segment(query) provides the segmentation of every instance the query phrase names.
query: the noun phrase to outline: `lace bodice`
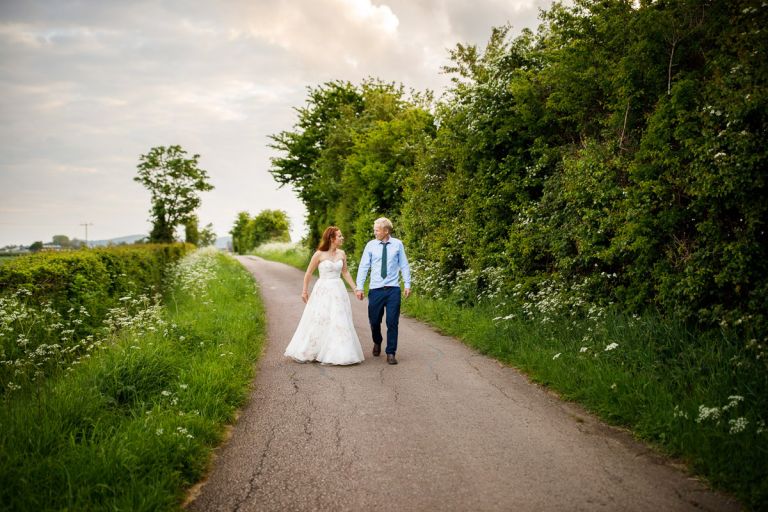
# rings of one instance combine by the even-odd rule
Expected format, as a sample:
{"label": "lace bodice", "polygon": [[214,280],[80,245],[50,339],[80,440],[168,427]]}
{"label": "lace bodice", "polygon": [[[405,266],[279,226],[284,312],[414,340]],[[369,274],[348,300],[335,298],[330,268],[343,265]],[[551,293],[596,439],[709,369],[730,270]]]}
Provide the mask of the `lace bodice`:
{"label": "lace bodice", "polygon": [[331,260],[324,260],[320,262],[318,266],[320,278],[323,279],[333,279],[340,278],[342,267],[343,269],[343,261],[344,260],[340,259],[335,262]]}
{"label": "lace bodice", "polygon": [[335,364],[342,365],[355,364],[364,360],[362,349],[355,330],[349,295],[343,282],[340,278],[344,263],[341,259],[337,261],[323,260],[318,265],[320,278],[315,282],[298,326],[289,344],[286,348],[285,355],[301,362],[317,361],[323,364]]}

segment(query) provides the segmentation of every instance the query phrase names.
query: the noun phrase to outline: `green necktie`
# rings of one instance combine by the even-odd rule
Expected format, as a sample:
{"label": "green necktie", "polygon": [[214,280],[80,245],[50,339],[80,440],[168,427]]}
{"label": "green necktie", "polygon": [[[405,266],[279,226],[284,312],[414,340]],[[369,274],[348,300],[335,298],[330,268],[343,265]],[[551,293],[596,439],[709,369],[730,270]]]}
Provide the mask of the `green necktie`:
{"label": "green necktie", "polygon": [[381,276],[382,278],[386,278],[387,274],[387,246],[390,242],[381,242],[382,246],[383,246],[382,250],[381,271]]}

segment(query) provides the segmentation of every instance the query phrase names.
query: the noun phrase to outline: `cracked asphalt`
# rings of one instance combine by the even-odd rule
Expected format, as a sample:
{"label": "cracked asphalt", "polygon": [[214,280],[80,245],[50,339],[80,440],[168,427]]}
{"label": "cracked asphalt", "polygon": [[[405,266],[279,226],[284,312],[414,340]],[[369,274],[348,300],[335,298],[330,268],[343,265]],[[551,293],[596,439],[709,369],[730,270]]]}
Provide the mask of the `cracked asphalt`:
{"label": "cracked asphalt", "polygon": [[191,492],[187,509],[198,511],[496,511],[739,511],[737,501],[712,491],[622,431],[603,424],[582,409],[529,382],[523,375],[410,318],[401,317],[397,366],[387,365],[385,357],[372,357],[365,301],[359,302],[350,294],[355,324],[367,359],[358,366],[339,367],[297,363],[282,356],[304,309],[300,296],[303,272],[288,266],[251,257],[238,258],[259,282],[268,317],[268,340],[249,400],[225,444],[218,449],[206,481]]}

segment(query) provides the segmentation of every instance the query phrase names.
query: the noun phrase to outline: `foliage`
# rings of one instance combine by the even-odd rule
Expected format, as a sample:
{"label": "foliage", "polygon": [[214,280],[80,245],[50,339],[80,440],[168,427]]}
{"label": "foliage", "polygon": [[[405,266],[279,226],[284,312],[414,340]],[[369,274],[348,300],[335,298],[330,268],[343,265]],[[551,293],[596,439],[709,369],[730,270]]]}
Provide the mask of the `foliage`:
{"label": "foliage", "polygon": [[[39,253],[15,258],[0,267],[0,378],[0,393],[19,386],[23,382],[37,382],[40,378],[54,373],[91,350],[101,340],[101,329],[106,319],[115,318],[116,311],[135,302],[146,305],[150,296],[160,290],[167,267],[181,258],[192,247],[184,244],[166,245],[145,244],[136,246],[125,246],[76,251]],[[26,365],[25,361],[32,362],[31,372],[18,370]]]}
{"label": "foliage", "polygon": [[0,418],[0,509],[21,511],[60,510],[180,510],[184,490],[204,476],[213,448],[222,441],[224,424],[234,421],[237,408],[245,401],[254,366],[264,340],[264,315],[252,279],[238,263],[212,249],[197,251],[172,271],[163,302],[121,309],[118,330],[110,331],[101,345],[67,373],[43,383],[33,392],[26,390],[4,397]]}
{"label": "foliage", "polygon": [[199,220],[197,215],[192,214],[184,221],[185,235],[185,242],[200,247],[206,247],[215,244],[217,236],[213,229],[212,223],[208,223],[203,229],[200,229],[199,224]]}
{"label": "foliage", "polygon": [[348,252],[353,253],[370,239],[373,220],[382,215],[397,217],[402,206],[404,182],[418,155],[435,129],[432,117],[428,110],[432,95],[412,92],[408,98],[403,87],[375,80],[367,80],[357,87],[347,82],[331,82],[310,89],[306,107],[298,109],[299,117],[294,131],[285,131],[272,136],[272,146],[284,155],[273,159],[271,173],[280,184],[292,186],[307,207],[310,231],[307,244],[316,246],[325,227],[332,224],[339,226],[345,234]]}
{"label": "foliage", "polygon": [[290,222],[286,212],[279,210],[263,210],[253,218],[246,212],[239,212],[231,232],[234,252],[238,254],[245,254],[260,245],[269,242],[290,242]]}
{"label": "foliage", "polygon": [[197,246],[200,244],[199,218],[195,215],[191,215],[184,221],[185,237],[185,242]]}
{"label": "foliage", "polygon": [[208,223],[199,233],[199,246],[204,247],[211,246],[215,244],[217,239],[217,236],[213,228],[213,223]]}
{"label": "foliage", "polygon": [[[456,64],[447,70],[458,75],[448,98],[438,111],[439,131],[410,177],[403,214],[407,242],[414,256],[436,263],[449,276],[469,268],[504,267],[510,284],[558,278],[573,284],[589,276],[592,286],[591,301],[620,303],[628,311],[657,308],[679,318],[710,326],[740,323],[745,337],[765,339],[768,283],[766,244],[761,244],[766,212],[764,169],[766,152],[758,141],[765,137],[766,85],[768,74],[764,60],[752,58],[767,49],[758,27],[767,10],[751,2],[733,3],[670,1],[632,7],[631,3],[578,1],[572,8],[556,4],[544,14],[538,34],[525,33],[510,42],[505,28],[495,29],[485,51],[459,45],[452,55]],[[444,221],[452,216],[461,219],[460,231]],[[618,274],[612,282],[601,276]]]}
{"label": "foliage", "polygon": [[68,236],[64,235],[54,235],[52,238],[52,242],[53,244],[61,246],[63,248],[68,247],[72,244]]}
{"label": "foliage", "polygon": [[150,242],[170,243],[174,241],[174,231],[178,224],[184,223],[201,203],[199,192],[212,190],[213,186],[208,182],[208,172],[197,167],[200,156],[196,154],[186,159],[187,152],[177,145],[153,147],[146,155],[141,155],[137,175],[133,180],[145,186],[151,192],[151,215],[153,226],[150,236]]}

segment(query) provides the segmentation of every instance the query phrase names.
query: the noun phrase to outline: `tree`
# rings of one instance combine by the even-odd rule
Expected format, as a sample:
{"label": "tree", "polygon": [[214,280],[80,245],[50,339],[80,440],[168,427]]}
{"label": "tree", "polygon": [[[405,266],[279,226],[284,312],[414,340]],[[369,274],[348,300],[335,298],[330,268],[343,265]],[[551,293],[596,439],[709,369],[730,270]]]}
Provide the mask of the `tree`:
{"label": "tree", "polygon": [[199,234],[199,247],[205,247],[213,245],[216,243],[217,236],[213,229],[212,223],[208,223]]}
{"label": "tree", "polygon": [[197,215],[191,215],[184,221],[185,233],[185,242],[196,245],[200,245],[200,241],[199,220]]}
{"label": "tree", "polygon": [[298,120],[293,131],[285,131],[270,137],[274,143],[269,146],[279,152],[281,156],[273,158],[270,172],[279,184],[292,186],[307,207],[309,230],[308,242],[311,247],[317,243],[323,230],[330,224],[337,225],[345,232],[348,252],[353,253],[360,244],[354,233],[361,231],[361,237],[367,240],[371,222],[379,215],[396,215],[400,206],[404,178],[421,149],[427,135],[435,130],[429,110],[432,94],[406,93],[403,86],[370,78],[358,86],[345,82],[329,82],[309,90],[306,106],[298,109]]}
{"label": "tree", "polygon": [[54,235],[52,238],[52,242],[53,244],[61,246],[63,248],[67,248],[71,246],[71,243],[69,237],[65,235]]}
{"label": "tree", "polygon": [[41,241],[34,241],[29,247],[30,252],[36,253],[37,252],[41,251],[43,247],[43,242]]}
{"label": "tree", "polygon": [[309,244],[317,244],[326,225],[332,220],[328,218],[328,209],[337,202],[338,191],[333,189],[339,185],[338,174],[343,165],[343,158],[352,144],[349,134],[352,124],[358,119],[364,108],[363,98],[360,89],[348,82],[337,81],[326,83],[308,90],[306,106],[297,109],[299,119],[293,131],[284,131],[270,137],[273,143],[269,146],[282,154],[272,159],[271,174],[280,185],[290,185],[305,204],[309,213]]}
{"label": "tree", "polygon": [[142,184],[150,191],[152,204],[150,212],[153,225],[149,241],[164,243],[173,242],[175,227],[184,222],[201,203],[199,192],[208,191],[214,188],[208,181],[208,172],[197,167],[200,155],[195,154],[190,158],[186,158],[187,152],[177,145],[167,147],[161,146],[152,148],[147,154],[141,156],[137,175],[133,180]]}
{"label": "tree", "polygon": [[249,240],[252,248],[267,242],[273,241],[286,242],[290,241],[290,236],[289,232],[290,224],[287,214],[281,210],[264,210],[254,217],[248,226],[250,233]]}
{"label": "tree", "polygon": [[242,254],[249,249],[247,240],[245,239],[246,235],[246,229],[251,219],[249,213],[241,210],[238,214],[233,227],[231,231],[233,250],[236,254]]}
{"label": "tree", "polygon": [[233,249],[237,254],[243,254],[257,246],[266,242],[275,241],[286,242],[290,241],[290,222],[286,213],[281,210],[264,210],[253,218],[246,212],[239,212],[231,232]]}

